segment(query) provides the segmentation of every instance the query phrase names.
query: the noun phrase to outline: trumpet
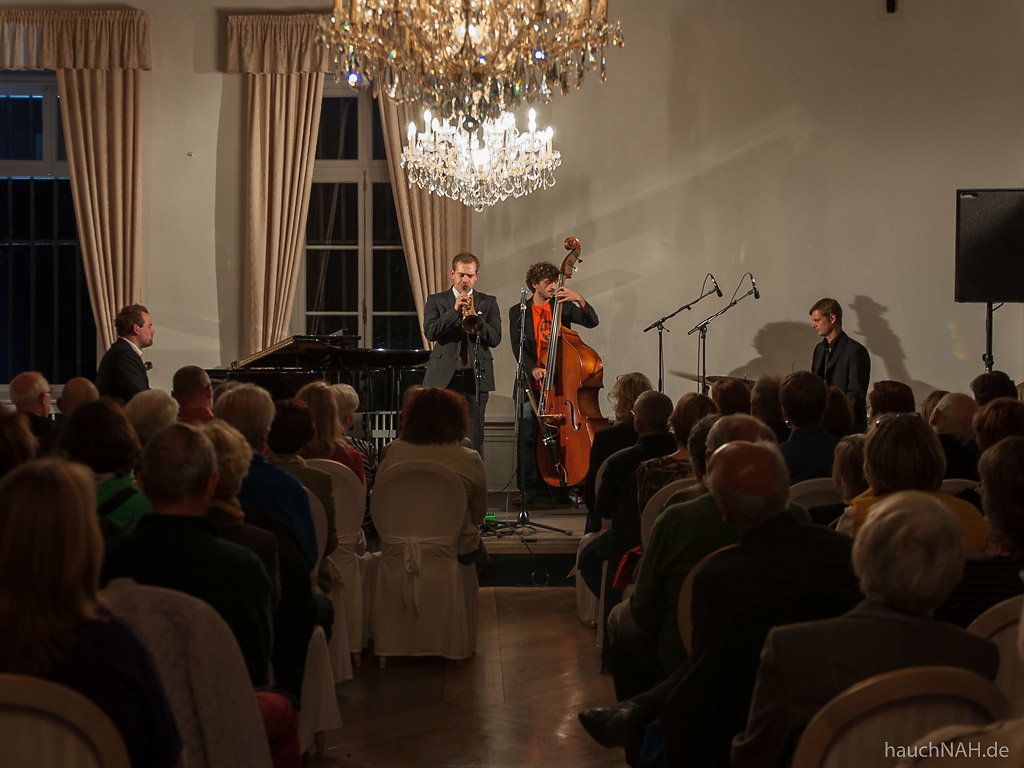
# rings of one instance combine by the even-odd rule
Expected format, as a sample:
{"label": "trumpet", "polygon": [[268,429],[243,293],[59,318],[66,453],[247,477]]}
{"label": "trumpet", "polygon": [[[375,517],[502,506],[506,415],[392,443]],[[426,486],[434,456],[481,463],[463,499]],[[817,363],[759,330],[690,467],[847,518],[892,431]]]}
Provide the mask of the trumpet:
{"label": "trumpet", "polygon": [[[482,319],[476,314],[473,295],[469,293],[469,303],[462,313],[461,327],[464,332],[471,335],[478,333],[483,323]],[[468,294],[461,294],[464,296]]]}

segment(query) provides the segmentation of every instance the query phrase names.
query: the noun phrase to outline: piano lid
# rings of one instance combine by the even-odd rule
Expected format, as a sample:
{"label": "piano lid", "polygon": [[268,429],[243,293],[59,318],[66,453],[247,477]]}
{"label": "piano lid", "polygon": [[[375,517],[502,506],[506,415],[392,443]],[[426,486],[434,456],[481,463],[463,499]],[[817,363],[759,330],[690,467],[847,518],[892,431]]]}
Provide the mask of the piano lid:
{"label": "piano lid", "polygon": [[359,337],[330,335],[302,336],[297,335],[284,340],[250,356],[231,364],[232,369],[273,369],[284,368],[322,370],[343,367],[408,367],[425,363],[431,353],[427,350],[356,349]]}

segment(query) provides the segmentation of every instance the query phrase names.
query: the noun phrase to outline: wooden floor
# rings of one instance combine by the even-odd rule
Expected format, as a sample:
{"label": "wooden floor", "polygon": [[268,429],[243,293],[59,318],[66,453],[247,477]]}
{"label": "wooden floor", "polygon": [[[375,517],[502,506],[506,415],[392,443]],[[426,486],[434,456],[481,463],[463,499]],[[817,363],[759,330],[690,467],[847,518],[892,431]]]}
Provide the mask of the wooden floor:
{"label": "wooden floor", "polygon": [[522,768],[527,767],[592,768],[623,765],[621,751],[606,750],[589,739],[575,716],[582,709],[615,701],[611,677],[599,675],[600,652],[595,643],[595,631],[578,622],[574,589],[499,587],[480,589],[477,653],[461,666],[438,659],[391,659],[382,671],[372,658],[365,657],[353,680],[336,686],[344,726],[328,734],[324,753],[309,762],[310,768]]}

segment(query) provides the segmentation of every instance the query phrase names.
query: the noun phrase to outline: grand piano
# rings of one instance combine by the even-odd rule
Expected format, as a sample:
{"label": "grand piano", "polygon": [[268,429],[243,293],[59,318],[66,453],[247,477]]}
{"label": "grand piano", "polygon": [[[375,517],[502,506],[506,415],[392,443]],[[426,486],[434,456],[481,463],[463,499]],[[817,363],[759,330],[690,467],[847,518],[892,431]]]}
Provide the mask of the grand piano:
{"label": "grand piano", "polygon": [[352,385],[360,395],[362,420],[357,419],[356,425],[362,427],[360,436],[377,443],[379,447],[396,436],[402,394],[408,387],[422,383],[429,350],[366,349],[358,347],[359,336],[329,335],[293,336],[234,363],[229,368],[216,368],[206,370],[214,386],[227,381],[238,381],[255,383],[268,390],[275,400],[293,397],[302,386],[311,381],[321,380]]}

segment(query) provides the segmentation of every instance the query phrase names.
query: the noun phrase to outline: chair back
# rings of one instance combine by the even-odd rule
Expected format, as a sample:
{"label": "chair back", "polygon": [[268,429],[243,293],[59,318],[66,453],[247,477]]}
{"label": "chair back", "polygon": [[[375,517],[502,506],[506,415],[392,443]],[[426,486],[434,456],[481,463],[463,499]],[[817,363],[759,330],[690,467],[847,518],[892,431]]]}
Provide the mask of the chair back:
{"label": "chair back", "polygon": [[940,490],[944,493],[954,496],[964,491],[975,487],[978,485],[977,481],[963,478],[946,478],[941,482]]}
{"label": "chair back", "polygon": [[677,609],[677,618],[679,633],[684,647],[688,654],[691,650],[692,629],[691,610],[693,581],[696,574],[708,560],[718,553],[736,545],[731,544],[715,550],[705,556],[693,566],[684,579],[678,598]]}
{"label": "chair back", "polygon": [[974,672],[957,667],[929,666],[896,670],[872,677],[853,686],[830,701],[811,720],[799,740],[791,768],[859,768],[866,765],[894,765],[897,761],[896,750],[891,757],[883,753],[883,745],[911,745],[940,726],[956,724],[985,724],[1010,717],[1010,705],[996,684]]}
{"label": "chair back", "polygon": [[378,473],[371,497],[371,516],[380,535],[397,535],[419,538],[431,538],[446,535],[457,536],[461,530],[466,514],[467,501],[464,484],[455,472],[439,463],[427,461],[408,461],[391,465]]}
{"label": "chair back", "polygon": [[790,501],[795,503],[808,510],[813,507],[840,504],[843,500],[839,491],[835,486],[831,478],[813,478],[793,484],[790,488]]}
{"label": "chair back", "polygon": [[303,487],[306,492],[309,499],[315,529],[317,544],[317,561],[311,569],[311,574],[314,579],[318,570],[320,561],[322,559],[328,532],[328,522],[325,508],[316,495],[310,489]]}
{"label": "chair back", "polygon": [[600,489],[605,471],[607,466],[608,459],[605,459],[599,467],[595,476],[595,499]]}
{"label": "chair back", "polygon": [[658,490],[650,499],[645,506],[641,518],[641,544],[645,547],[658,517],[665,507],[668,500],[675,492],[691,485],[695,482],[695,478],[689,477],[669,482]]}
{"label": "chair back", "polygon": [[306,465],[331,474],[336,517],[336,528],[340,541],[342,536],[354,533],[361,528],[365,512],[366,498],[366,488],[350,468],[330,459],[306,459]]}
{"label": "chair back", "polygon": [[128,752],[115,725],[96,704],[72,689],[43,679],[18,675],[0,674],[0,766],[32,766],[40,768],[130,768]]}
{"label": "chair back", "polygon": [[995,681],[997,685],[1006,695],[1009,701],[1015,718],[1024,717],[1024,663],[1021,659],[1018,650],[1018,635],[1022,610],[1024,606],[1024,594],[997,603],[977,617],[966,629],[970,633],[989,640],[996,644],[999,650],[999,669]]}

